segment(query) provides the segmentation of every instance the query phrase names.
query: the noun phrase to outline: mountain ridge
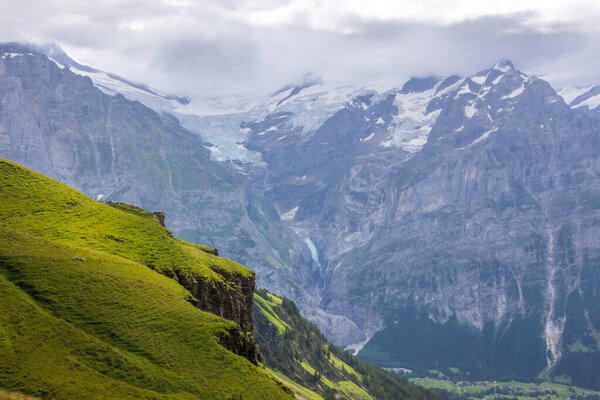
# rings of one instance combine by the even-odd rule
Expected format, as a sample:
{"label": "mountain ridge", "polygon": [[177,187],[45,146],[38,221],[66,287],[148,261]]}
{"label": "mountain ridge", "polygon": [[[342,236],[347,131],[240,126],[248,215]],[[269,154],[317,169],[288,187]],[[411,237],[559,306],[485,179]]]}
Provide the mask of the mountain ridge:
{"label": "mountain ridge", "polygon": [[[294,90],[292,86],[273,97],[217,99],[210,104],[226,104],[223,113],[184,114],[181,109],[171,115],[201,140],[203,159],[229,166],[240,175],[232,186],[243,185],[247,236],[242,234],[240,258],[256,261],[259,283],[276,293],[287,293],[339,346],[367,342],[359,354],[383,366],[425,368],[438,364],[459,365],[483,376],[516,374],[522,377],[544,376],[590,387],[600,381],[593,373],[600,349],[594,338],[599,328],[595,303],[597,264],[596,222],[598,209],[597,148],[598,122],[595,108],[578,106],[595,97],[594,92],[576,94],[568,103],[545,80],[523,74],[506,61],[467,77],[451,77],[412,82],[406,89],[374,90],[353,87],[329,88],[314,84],[288,97]],[[473,353],[452,351],[435,332],[444,332],[459,344],[478,343]],[[180,223],[175,233],[191,240],[206,243],[206,234]],[[420,342],[412,342],[400,325],[418,327]],[[424,343],[438,352],[430,354]],[[228,237],[226,231],[212,237]],[[251,243],[262,237],[259,247]],[[161,118],[168,119],[159,105]]]}

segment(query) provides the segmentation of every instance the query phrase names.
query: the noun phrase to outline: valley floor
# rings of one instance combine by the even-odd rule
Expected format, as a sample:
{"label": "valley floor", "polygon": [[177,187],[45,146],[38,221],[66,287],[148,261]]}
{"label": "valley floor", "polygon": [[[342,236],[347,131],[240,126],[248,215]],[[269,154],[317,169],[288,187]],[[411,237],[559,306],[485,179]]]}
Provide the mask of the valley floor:
{"label": "valley floor", "polygon": [[427,388],[437,391],[450,399],[521,399],[525,400],[532,399],[563,399],[596,400],[600,399],[600,392],[560,384],[543,382],[541,383],[530,383],[511,381],[504,382],[488,381],[461,381],[455,382],[444,377],[435,378],[431,377],[423,378],[410,378],[409,381]]}

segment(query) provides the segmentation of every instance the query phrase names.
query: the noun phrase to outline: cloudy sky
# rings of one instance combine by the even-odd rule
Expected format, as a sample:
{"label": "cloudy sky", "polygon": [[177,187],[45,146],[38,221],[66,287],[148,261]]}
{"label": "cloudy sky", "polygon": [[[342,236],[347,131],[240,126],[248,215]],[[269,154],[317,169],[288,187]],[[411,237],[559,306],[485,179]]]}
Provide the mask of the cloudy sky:
{"label": "cloudy sky", "polygon": [[272,90],[311,71],[329,82],[366,84],[380,82],[400,82],[407,77],[417,75],[469,74],[488,67],[501,58],[511,59],[520,70],[545,77],[556,86],[600,83],[600,1],[591,0],[287,0],[20,0],[0,0],[0,35],[2,41],[56,42],[80,62],[142,82],[171,93],[194,96]]}

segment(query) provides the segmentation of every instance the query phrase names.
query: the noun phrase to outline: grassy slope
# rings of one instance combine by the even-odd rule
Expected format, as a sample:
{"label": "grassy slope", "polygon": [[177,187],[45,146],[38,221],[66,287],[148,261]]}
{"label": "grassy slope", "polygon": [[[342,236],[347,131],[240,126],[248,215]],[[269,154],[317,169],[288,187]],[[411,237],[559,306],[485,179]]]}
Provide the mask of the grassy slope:
{"label": "grassy slope", "polygon": [[248,275],[252,272],[234,263],[221,259],[175,239],[148,213],[121,210],[92,200],[65,186],[15,164],[0,159],[0,389],[9,392],[19,392],[43,398],[130,399],[228,399],[243,393],[243,399],[280,399],[293,398],[265,370],[219,346],[219,337],[238,325],[193,307],[190,303],[191,294],[175,281],[156,272],[168,273],[177,268],[208,280],[225,281],[224,277],[214,270]]}
{"label": "grassy slope", "polygon": [[79,192],[35,172],[8,161],[0,160],[0,183],[2,190],[0,217],[2,225],[13,228],[42,237],[118,255],[149,266],[163,274],[172,275],[176,269],[215,280],[224,280],[214,269],[221,269],[245,275],[253,275],[252,271],[236,263],[202,252],[202,258],[197,257],[198,253],[188,250],[192,247],[203,248],[173,238],[168,230],[157,223],[156,217],[151,213],[131,207],[127,210],[122,206],[113,207],[93,200]]}
{"label": "grassy slope", "polygon": [[277,372],[280,376],[294,381],[326,398],[361,399],[361,400],[410,398],[419,399],[438,398],[435,394],[403,381],[398,380],[390,374],[359,360],[329,343],[315,325],[302,318],[295,304],[287,299],[281,299],[264,290],[257,290],[254,303],[255,337],[261,348],[267,366]]}

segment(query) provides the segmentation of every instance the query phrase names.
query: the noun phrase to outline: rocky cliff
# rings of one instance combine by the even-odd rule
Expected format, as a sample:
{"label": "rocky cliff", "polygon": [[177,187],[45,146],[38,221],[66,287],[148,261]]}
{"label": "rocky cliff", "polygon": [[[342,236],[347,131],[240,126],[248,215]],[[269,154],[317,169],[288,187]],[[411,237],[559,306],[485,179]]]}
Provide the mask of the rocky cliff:
{"label": "rocky cliff", "polygon": [[[205,271],[187,268],[180,268],[175,265],[168,269],[163,269],[150,262],[148,266],[156,269],[165,275],[178,281],[180,285],[187,289],[193,296],[190,300],[191,304],[200,309],[237,323],[240,329],[230,329],[220,337],[220,341],[226,348],[256,364],[262,357],[252,336],[253,328],[252,312],[253,308],[253,298],[255,287],[255,272],[243,268],[231,269],[229,263],[224,263],[219,260],[217,250],[203,246],[180,242],[185,249],[195,255],[200,256],[205,253],[198,261],[204,264],[218,275],[207,275]],[[159,224],[164,227],[164,212],[148,212],[138,207],[118,202],[108,202],[109,205],[121,211],[127,212],[137,216],[154,217]],[[110,240],[123,240],[109,234]],[[167,231],[168,235],[172,237],[171,233]]]}

